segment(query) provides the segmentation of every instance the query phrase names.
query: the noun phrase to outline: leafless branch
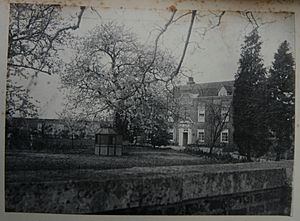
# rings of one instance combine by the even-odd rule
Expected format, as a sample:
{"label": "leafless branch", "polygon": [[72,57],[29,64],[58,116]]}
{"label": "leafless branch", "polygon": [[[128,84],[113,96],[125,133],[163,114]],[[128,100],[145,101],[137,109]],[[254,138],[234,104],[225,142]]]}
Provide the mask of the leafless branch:
{"label": "leafless branch", "polygon": [[158,46],[159,39],[160,39],[162,35],[166,32],[169,26],[172,22],[174,17],[177,10],[173,10],[171,16],[165,25],[157,36],[155,40],[154,47],[153,57],[151,61],[145,70],[142,75],[143,75],[143,77],[141,83],[143,85],[145,80],[146,74],[150,69],[154,63],[155,62]]}
{"label": "leafless branch", "polygon": [[173,77],[178,75],[179,72],[183,62],[187,49],[189,42],[190,37],[192,32],[192,28],[194,23],[195,16],[197,11],[195,10],[193,10],[192,13],[189,29],[188,30],[187,39],[186,39],[184,47],[183,52],[177,67],[174,73],[173,72]]}
{"label": "leafless branch", "polygon": [[99,14],[98,10],[93,7],[91,7],[91,10],[95,12],[98,16],[101,20],[102,18],[102,17],[100,13]]}
{"label": "leafless branch", "polygon": [[191,11],[189,11],[181,15],[172,21],[172,23],[175,23],[182,18],[188,15],[194,13]]}
{"label": "leafless branch", "polygon": [[51,75],[51,73],[47,71],[42,70],[38,68],[33,67],[21,64],[17,64],[10,63],[6,64],[9,66],[21,68],[29,69],[43,73],[50,75]]}
{"label": "leafless branch", "polygon": [[[34,22],[38,22],[38,19],[43,19],[42,15],[38,15],[42,17],[33,16],[28,18],[28,24],[25,30],[19,33],[17,29],[13,35],[10,31],[11,35],[9,37],[9,56],[10,61],[9,66],[18,67],[22,67],[36,71],[40,71],[40,72],[49,74],[50,72],[43,70],[47,62],[45,62],[49,55],[49,50],[54,50],[53,45],[54,41],[56,41],[61,34],[69,30],[74,30],[78,29],[81,22],[82,16],[84,12],[85,8],[84,6],[80,7],[80,12],[77,17],[77,21],[74,25],[70,25],[62,28],[58,30],[51,36],[46,33],[46,29],[50,26],[51,16],[54,10],[54,6],[50,6],[41,10],[45,11],[49,9],[48,16],[49,14],[49,19],[45,19],[45,23],[41,29],[35,30],[28,30],[29,27],[33,26]],[[44,44],[42,55],[35,56],[38,61],[39,59],[39,66],[34,65],[30,66],[27,64],[19,64],[21,63],[16,64],[13,58],[18,55],[23,56],[25,60],[27,56],[33,55],[34,51],[39,45]],[[26,43],[27,45],[29,40],[34,46],[31,50],[26,51],[22,48],[26,48]],[[19,53],[17,52],[16,47],[20,47],[25,52]],[[16,21],[21,18],[15,17]],[[20,42],[24,40],[24,43]],[[35,61],[29,61],[32,63]]]}
{"label": "leafless branch", "polygon": [[248,11],[243,11],[239,12],[241,16],[247,17],[246,18],[251,25],[256,28],[259,28],[260,26],[257,21],[253,13],[254,12]]}
{"label": "leafless branch", "polygon": [[[65,32],[69,30],[75,30],[79,28],[81,22],[82,16],[86,7],[85,6],[81,6],[80,8],[80,12],[77,18],[77,23],[74,25],[68,26],[61,29],[56,32],[55,34],[50,40],[48,48],[45,54],[49,54],[47,53],[52,49],[53,45],[53,43],[61,33]],[[47,60],[47,57],[45,56],[41,63],[44,64],[46,58]]]}
{"label": "leafless branch", "polygon": [[61,44],[69,31],[78,29],[85,9],[85,7],[80,7],[80,11],[77,17],[75,24],[69,23],[65,23],[59,20],[60,8],[54,5],[17,4],[11,4],[10,14],[11,18],[9,28],[8,57],[8,75],[13,76],[18,76],[27,79],[31,76],[31,80],[27,86],[22,86],[18,87],[14,86],[17,82],[8,81],[7,87],[8,93],[13,96],[7,96],[7,100],[9,115],[13,115],[19,109],[24,109],[23,113],[28,113],[34,109],[34,103],[30,100],[32,99],[28,94],[29,89],[38,73],[42,73],[50,75],[57,66],[53,58],[57,56],[57,50],[55,44]]}
{"label": "leafless branch", "polygon": [[223,11],[219,14],[215,14],[217,13],[209,12],[216,16],[218,20],[217,19],[217,23],[208,28],[206,28],[202,34],[201,34],[203,38],[209,31],[210,31],[216,28],[221,25],[221,23],[222,19],[226,12],[227,11]]}

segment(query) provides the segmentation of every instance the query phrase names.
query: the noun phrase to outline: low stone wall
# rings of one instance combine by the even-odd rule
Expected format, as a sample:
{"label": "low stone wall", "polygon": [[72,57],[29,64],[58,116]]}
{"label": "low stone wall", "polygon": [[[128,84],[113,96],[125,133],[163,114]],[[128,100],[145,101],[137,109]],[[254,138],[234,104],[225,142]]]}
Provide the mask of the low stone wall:
{"label": "low stone wall", "polygon": [[19,179],[8,176],[6,180],[6,211],[29,212],[68,213],[107,214],[258,214],[271,214],[290,215],[292,161],[285,162],[214,165],[157,167],[153,168],[137,168],[95,171],[85,171],[83,176],[63,182],[61,177],[49,175],[49,180],[39,180],[38,175],[28,174],[31,178],[35,176],[34,182],[24,182],[24,177]]}
{"label": "low stone wall", "polygon": [[290,200],[291,188],[275,188],[273,189],[269,189],[258,191],[249,192],[233,194],[199,198],[168,205],[133,208],[103,212],[99,214],[145,215],[247,215],[290,215]]}

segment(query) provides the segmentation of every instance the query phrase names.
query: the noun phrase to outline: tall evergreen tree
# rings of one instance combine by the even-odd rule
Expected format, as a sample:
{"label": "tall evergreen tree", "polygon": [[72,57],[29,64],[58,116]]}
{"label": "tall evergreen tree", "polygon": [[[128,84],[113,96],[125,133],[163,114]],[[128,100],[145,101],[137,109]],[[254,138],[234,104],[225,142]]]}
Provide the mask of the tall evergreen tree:
{"label": "tall evergreen tree", "polygon": [[266,153],[269,149],[268,132],[268,128],[266,118],[267,97],[266,94],[266,70],[263,64],[263,60],[260,54],[261,45],[260,37],[256,28],[245,38],[244,44],[241,49],[241,57],[239,60],[239,67],[235,77],[235,81],[234,85],[235,89],[233,97],[233,109],[234,113],[233,117],[234,133],[234,140],[238,147],[240,153],[246,156],[249,161],[251,161],[251,157],[258,157]]}
{"label": "tall evergreen tree", "polygon": [[270,75],[268,80],[269,98],[270,99],[269,106],[269,125],[271,130],[274,134],[276,140],[274,148],[277,154],[276,160],[280,160],[282,153],[291,148],[293,141],[294,130],[295,98],[295,70],[294,68],[295,64],[294,59],[292,54],[289,50],[289,45],[287,41],[284,41],[279,47],[277,52],[274,57],[274,61],[270,70]]}

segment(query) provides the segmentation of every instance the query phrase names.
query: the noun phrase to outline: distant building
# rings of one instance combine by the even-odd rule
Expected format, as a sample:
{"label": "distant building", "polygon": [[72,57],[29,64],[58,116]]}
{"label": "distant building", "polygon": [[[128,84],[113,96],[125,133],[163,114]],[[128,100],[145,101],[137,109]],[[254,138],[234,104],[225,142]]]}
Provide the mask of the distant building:
{"label": "distant building", "polygon": [[102,127],[106,127],[111,124],[111,122],[97,121],[77,121],[79,122],[65,120],[61,119],[52,119],[30,118],[12,118],[9,123],[8,129],[12,132],[17,130],[20,131],[24,131],[29,134],[33,134],[37,136],[60,137],[69,137],[73,132],[75,136],[87,138],[94,138],[96,130],[97,131]]}
{"label": "distant building", "polygon": [[178,86],[175,91],[175,96],[178,101],[179,115],[178,120],[174,122],[173,133],[173,141],[180,146],[185,146],[189,144],[201,144],[206,145],[210,143],[213,139],[217,137],[215,145],[229,145],[233,144],[232,108],[231,107],[234,81],[229,81],[205,83],[196,84],[191,76],[189,77],[186,85]]}
{"label": "distant building", "polygon": [[9,130],[13,131],[17,130],[21,131],[25,131],[29,133],[39,133],[47,135],[55,135],[56,132],[64,131],[65,127],[65,126],[61,120],[57,119],[48,119],[32,118],[28,118],[17,117],[10,119],[8,123],[9,125]]}

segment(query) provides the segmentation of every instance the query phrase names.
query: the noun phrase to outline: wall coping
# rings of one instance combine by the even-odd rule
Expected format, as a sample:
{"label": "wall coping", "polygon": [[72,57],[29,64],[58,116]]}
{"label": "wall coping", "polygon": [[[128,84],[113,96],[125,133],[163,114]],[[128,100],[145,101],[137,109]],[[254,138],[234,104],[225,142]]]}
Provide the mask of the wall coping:
{"label": "wall coping", "polygon": [[20,171],[9,171],[6,175],[6,183],[16,183],[20,182],[24,183],[25,180],[31,180],[28,182],[55,182],[62,181],[60,182],[76,181],[91,180],[95,181],[99,180],[103,181],[108,180],[148,177],[160,177],[181,176],[189,174],[217,173],[240,171],[251,171],[275,169],[279,169],[281,168],[286,169],[288,183],[291,184],[293,172],[293,160],[286,160],[285,161],[253,162],[247,163],[225,164],[188,165],[172,166],[146,167],[137,167],[118,169],[110,169],[96,170],[92,169],[52,170],[30,171],[32,170]]}
{"label": "wall coping", "polygon": [[[293,161],[283,161],[281,162],[273,162],[234,164],[204,165],[184,166],[154,167],[137,167],[125,169],[90,171],[81,171],[80,174],[73,171],[65,174],[70,176],[63,179],[59,179],[58,173],[48,174],[46,182],[41,182],[47,173],[43,172],[30,174],[29,171],[23,172],[24,176],[30,177],[35,181],[25,183],[20,174],[8,176],[6,180],[6,208],[13,211],[79,213],[96,213],[121,209],[173,204],[197,199],[234,194],[240,194],[252,192],[284,188],[288,186],[288,180],[292,173]],[[76,178],[76,175],[81,178]]]}

